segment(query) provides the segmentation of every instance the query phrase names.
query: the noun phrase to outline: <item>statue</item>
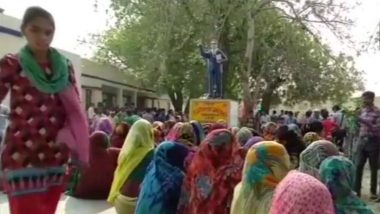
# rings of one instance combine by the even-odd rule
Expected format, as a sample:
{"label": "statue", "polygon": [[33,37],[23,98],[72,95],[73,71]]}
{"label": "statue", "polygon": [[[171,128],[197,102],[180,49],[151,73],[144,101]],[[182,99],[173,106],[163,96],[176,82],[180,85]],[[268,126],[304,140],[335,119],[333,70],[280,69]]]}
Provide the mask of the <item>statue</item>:
{"label": "statue", "polygon": [[226,54],[218,48],[218,44],[216,40],[212,40],[210,46],[210,50],[207,51],[206,52],[201,44],[199,44],[200,51],[202,56],[208,61],[208,98],[223,98],[223,63],[227,61],[228,60]]}

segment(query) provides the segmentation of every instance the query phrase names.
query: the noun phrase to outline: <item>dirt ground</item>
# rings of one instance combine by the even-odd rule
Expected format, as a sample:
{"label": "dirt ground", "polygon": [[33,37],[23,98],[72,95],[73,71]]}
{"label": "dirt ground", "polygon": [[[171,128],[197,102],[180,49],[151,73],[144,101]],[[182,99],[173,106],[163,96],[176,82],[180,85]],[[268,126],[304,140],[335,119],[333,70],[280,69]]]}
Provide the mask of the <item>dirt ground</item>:
{"label": "dirt ground", "polygon": [[[368,168],[366,168],[364,175],[362,187],[362,191],[363,199],[364,199],[368,202],[369,206],[371,206],[375,212],[375,213],[380,214],[380,203],[374,203],[369,200],[370,192],[370,173]],[[378,192],[380,191],[378,188]]]}

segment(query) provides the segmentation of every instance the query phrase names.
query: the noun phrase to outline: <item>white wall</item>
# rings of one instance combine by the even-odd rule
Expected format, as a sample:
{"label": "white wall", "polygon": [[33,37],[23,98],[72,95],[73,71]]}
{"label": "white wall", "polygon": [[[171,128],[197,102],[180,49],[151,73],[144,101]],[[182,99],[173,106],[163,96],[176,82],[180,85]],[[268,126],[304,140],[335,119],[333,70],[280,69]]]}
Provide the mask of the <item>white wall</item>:
{"label": "white wall", "polygon": [[[26,43],[25,39],[23,38],[12,35],[1,33],[0,34],[0,57],[4,56],[5,54],[12,53],[17,53]],[[80,88],[81,82],[81,58],[79,55],[65,51],[61,50],[58,50],[67,57],[72,63],[74,67],[75,71],[76,80],[78,84],[79,89]],[[17,19],[3,14],[0,14],[0,26],[1,26],[15,30],[19,31],[21,22]],[[4,101],[4,105],[9,105],[9,95]]]}

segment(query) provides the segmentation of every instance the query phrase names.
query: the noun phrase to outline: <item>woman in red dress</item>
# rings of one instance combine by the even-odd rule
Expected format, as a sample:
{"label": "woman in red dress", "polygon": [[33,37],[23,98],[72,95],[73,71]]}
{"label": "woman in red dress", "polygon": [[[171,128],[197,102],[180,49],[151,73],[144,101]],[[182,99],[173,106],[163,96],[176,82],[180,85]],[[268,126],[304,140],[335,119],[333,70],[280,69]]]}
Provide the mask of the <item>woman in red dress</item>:
{"label": "woman in red dress", "polygon": [[322,121],[324,132],[324,139],[329,140],[327,141],[332,141],[333,139],[333,134],[339,127],[332,118],[329,117],[329,113],[326,109],[322,109],[321,111],[321,115],[323,119]]}
{"label": "woman in red dress", "polygon": [[16,214],[32,213],[37,214],[54,214],[61,194],[65,188],[65,173],[70,154],[74,160],[85,165],[88,161],[89,144],[88,125],[84,111],[80,106],[79,95],[75,86],[74,73],[70,62],[56,50],[50,47],[54,34],[55,27],[52,15],[44,9],[37,7],[31,7],[26,10],[22,23],[21,29],[27,41],[27,45],[16,54],[8,54],[0,60],[0,103],[10,91],[10,121],[5,140],[5,146],[1,158],[4,177],[4,187],[8,196],[11,213]]}

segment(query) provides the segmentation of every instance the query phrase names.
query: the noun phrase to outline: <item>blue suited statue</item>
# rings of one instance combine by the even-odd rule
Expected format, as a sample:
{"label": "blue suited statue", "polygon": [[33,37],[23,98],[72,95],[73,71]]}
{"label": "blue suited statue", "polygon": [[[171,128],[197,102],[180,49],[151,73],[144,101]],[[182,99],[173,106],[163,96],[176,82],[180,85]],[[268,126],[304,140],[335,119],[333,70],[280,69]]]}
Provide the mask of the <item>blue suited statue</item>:
{"label": "blue suited statue", "polygon": [[201,44],[199,44],[200,51],[202,56],[208,61],[208,78],[209,82],[208,87],[208,98],[223,98],[223,63],[227,61],[228,60],[226,55],[218,48],[218,44],[216,40],[211,40],[210,50],[207,51],[206,52]]}

